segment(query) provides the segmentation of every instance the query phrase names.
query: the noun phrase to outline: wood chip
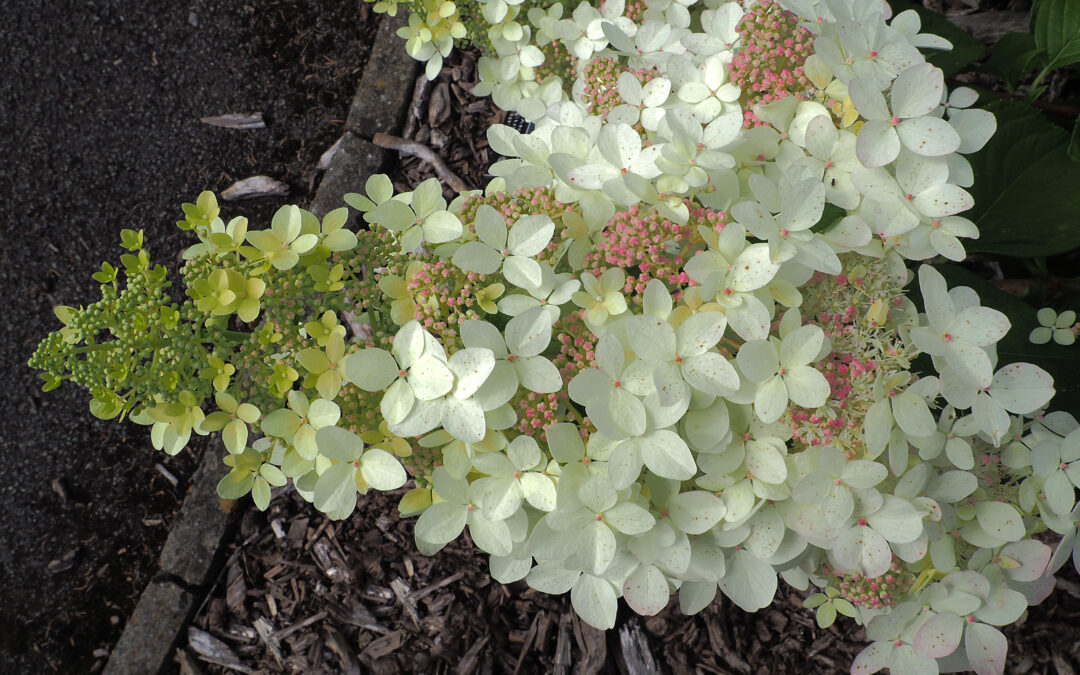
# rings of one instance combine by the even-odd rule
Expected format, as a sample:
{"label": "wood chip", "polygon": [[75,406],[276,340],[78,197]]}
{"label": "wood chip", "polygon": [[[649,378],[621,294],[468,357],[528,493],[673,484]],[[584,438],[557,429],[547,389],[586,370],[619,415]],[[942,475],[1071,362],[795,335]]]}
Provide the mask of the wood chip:
{"label": "wood chip", "polygon": [[406,155],[414,155],[431,165],[442,180],[452,189],[458,192],[467,191],[471,189],[452,171],[446,165],[430,148],[416,141],[411,141],[379,132],[374,135],[372,142],[377,146],[393,150]]}
{"label": "wood chip", "polygon": [[265,128],[265,123],[261,112],[257,112],[249,114],[232,113],[215,116],[203,117],[199,119],[202,123],[218,127],[234,129],[256,129]]}
{"label": "wood chip", "polygon": [[178,487],[179,481],[165,466],[160,463],[156,463],[154,467],[156,471],[164,477],[173,487]]}
{"label": "wood chip", "polygon": [[283,660],[280,642],[278,638],[274,633],[274,628],[270,621],[263,617],[258,617],[254,623],[254,628],[261,640],[277,663],[279,667],[283,667]]}
{"label": "wood chip", "polygon": [[338,631],[333,628],[329,627],[324,629],[323,634],[326,646],[337,656],[341,663],[341,672],[347,675],[359,675],[361,672],[359,662],[354,652],[348,643]]}
{"label": "wood chip", "polygon": [[558,634],[556,646],[554,675],[567,675],[572,664],[570,639],[571,641],[571,621],[570,614],[564,614],[559,618]]}
{"label": "wood chip", "polygon": [[538,626],[545,622],[545,614],[544,610],[539,610],[533,617],[525,637],[514,668],[512,675],[516,675],[520,672],[525,660],[531,649],[538,632]]}
{"label": "wood chip", "polygon": [[352,574],[348,567],[341,558],[340,554],[335,550],[327,539],[323,538],[317,541],[312,549],[316,561],[326,576],[335,583],[342,583],[349,584],[352,580]]}
{"label": "wood chip", "polygon": [[180,675],[203,675],[204,671],[199,664],[196,658],[192,656],[189,652],[181,647],[176,650],[175,659],[179,665]]}
{"label": "wood chip", "polygon": [[325,170],[329,168],[333,158],[339,149],[346,135],[342,135],[336,140],[334,144],[321,155],[316,167],[319,170]]}
{"label": "wood chip", "polygon": [[407,583],[399,577],[394,579],[391,583],[390,587],[394,594],[401,603],[412,621],[415,627],[419,628],[420,620],[415,600],[410,596],[411,590]]}
{"label": "wood chip", "polygon": [[283,639],[295,632],[303,629],[326,618],[328,612],[323,610],[293,625],[276,632],[275,635],[276,638]]}
{"label": "wood chip", "polygon": [[71,549],[64,554],[61,558],[50,561],[47,565],[47,569],[50,574],[59,574],[71,570],[75,565],[76,558],[78,554],[78,549]]}
{"label": "wood chip", "polygon": [[363,661],[375,661],[385,656],[394,652],[401,647],[405,640],[405,632],[398,630],[374,640],[365,648],[360,657]]}
{"label": "wood chip", "polygon": [[460,580],[466,575],[463,569],[459,571],[411,594],[411,598],[415,603],[437,590]]}
{"label": "wood chip", "polygon": [[[575,675],[597,675],[604,667],[607,657],[607,651],[604,632],[585,624],[575,612],[572,619],[574,637],[582,657],[578,661],[574,669]],[[639,675],[641,674],[631,670],[631,675]]]}
{"label": "wood chip", "polygon": [[637,619],[631,617],[618,631],[622,657],[626,664],[628,675],[650,675],[660,672],[655,658],[652,653],[646,637]]}
{"label": "wood chip", "polygon": [[232,614],[242,619],[247,617],[247,610],[244,603],[247,592],[244,576],[238,560],[233,560],[229,565],[227,573],[226,600],[226,604]]}
{"label": "wood chip", "polygon": [[439,82],[432,92],[427,111],[427,120],[429,125],[434,128],[443,124],[450,117],[450,103],[449,88],[448,84],[444,82]]}
{"label": "wood chip", "polygon": [[456,670],[456,675],[470,675],[475,670],[479,663],[479,653],[487,644],[490,638],[490,634],[485,636],[473,644],[462,658]]}
{"label": "wood chip", "polygon": [[227,201],[232,201],[269,196],[282,196],[288,194],[289,188],[284,183],[264,175],[251,177],[238,181],[221,192],[221,198]]}
{"label": "wood chip", "polygon": [[197,654],[201,660],[235,670],[242,673],[254,673],[255,671],[244,664],[227,644],[212,635],[201,630],[194,626],[190,626],[188,630],[188,647]]}

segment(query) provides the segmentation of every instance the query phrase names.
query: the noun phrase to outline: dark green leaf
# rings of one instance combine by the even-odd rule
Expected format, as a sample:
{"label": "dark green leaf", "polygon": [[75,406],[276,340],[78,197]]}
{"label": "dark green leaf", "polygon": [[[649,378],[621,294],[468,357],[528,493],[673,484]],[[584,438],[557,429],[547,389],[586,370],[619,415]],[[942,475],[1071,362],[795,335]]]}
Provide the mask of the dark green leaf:
{"label": "dark green leaf", "polygon": [[1003,78],[1010,90],[1014,90],[1022,78],[1039,68],[1045,58],[1038,58],[1044,54],[1043,50],[1036,46],[1034,36],[1029,33],[1010,33],[1001,38],[995,46],[992,54],[985,64],[984,69]]}
{"label": "dark green leaf", "polygon": [[1050,256],[1080,247],[1080,167],[1068,159],[1066,150],[1069,140],[1067,132],[1045,120],[1037,110],[1023,104],[996,100],[984,107],[997,116],[997,132],[982,150],[970,156],[975,181],[971,191],[975,201],[974,209],[964,214],[980,228],[980,238],[967,245],[969,251],[990,252],[1019,257]]}
{"label": "dark green leaf", "polygon": [[1080,162],[1080,118],[1078,118],[1074,125],[1067,153],[1070,160],[1074,162]]}
{"label": "dark green leaf", "polygon": [[1046,50],[1049,69],[1058,68],[1080,62],[1080,4],[1073,0],[1040,0],[1035,9],[1034,37],[1036,45]]}
{"label": "dark green leaf", "polygon": [[1050,410],[1061,410],[1080,416],[1080,378],[1075,377],[1080,370],[1080,350],[1052,343],[1040,345],[1032,344],[1028,338],[1031,331],[1039,326],[1036,309],[1019,298],[1003,291],[987,281],[960,266],[948,264],[936,267],[947,280],[950,288],[959,285],[969,286],[979,294],[982,304],[1003,312],[1009,319],[1012,325],[1009,331],[997,345],[998,367],[1014,362],[1027,362],[1041,367],[1052,375],[1057,393],[1049,405]]}
{"label": "dark green leaf", "polygon": [[951,77],[981,57],[985,51],[985,46],[969,34],[949,21],[942,15],[905,0],[891,0],[890,4],[894,15],[909,9],[914,9],[919,15],[922,27],[922,32],[934,34],[944,38],[953,44],[953,49],[949,51],[930,49],[924,50],[928,62],[942,69],[946,77]]}

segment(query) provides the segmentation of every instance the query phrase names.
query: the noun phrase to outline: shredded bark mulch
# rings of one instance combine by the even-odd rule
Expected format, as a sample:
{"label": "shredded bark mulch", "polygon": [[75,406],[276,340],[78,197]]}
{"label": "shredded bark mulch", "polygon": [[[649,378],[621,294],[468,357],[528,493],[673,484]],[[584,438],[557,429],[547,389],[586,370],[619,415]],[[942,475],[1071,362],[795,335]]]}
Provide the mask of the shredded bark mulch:
{"label": "shredded bark mulch", "polygon": [[[863,630],[844,620],[826,630],[818,629],[811,611],[800,608],[804,594],[782,584],[772,607],[751,615],[721,599],[698,615],[687,617],[679,611],[676,597],[656,617],[639,617],[622,606],[616,628],[604,634],[579,621],[567,599],[536,592],[520,582],[505,586],[490,579],[486,557],[463,536],[432,558],[417,554],[413,542],[414,520],[398,518],[395,504],[404,490],[362,496],[356,513],[346,521],[332,522],[287,489],[274,499],[265,514],[248,508],[219,579],[205,601],[177,658],[181,673],[275,672],[308,673],[560,673],[580,675],[607,673],[739,674],[762,673],[846,673],[854,656],[865,646]],[[1005,631],[1010,643],[1007,673],[1073,674],[1080,658],[1080,582],[1071,567],[1064,571],[1054,594]]]}

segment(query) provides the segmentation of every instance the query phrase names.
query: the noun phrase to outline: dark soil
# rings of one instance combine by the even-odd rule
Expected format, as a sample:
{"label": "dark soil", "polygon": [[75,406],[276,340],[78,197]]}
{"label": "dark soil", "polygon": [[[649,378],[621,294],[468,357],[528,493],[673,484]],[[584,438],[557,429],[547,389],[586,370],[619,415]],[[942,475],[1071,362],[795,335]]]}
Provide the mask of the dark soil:
{"label": "dark soil", "polygon": [[[289,195],[224,206],[225,215],[248,214],[254,226],[265,227],[274,210],[285,203],[308,203],[318,182],[317,161],[340,135],[371,44],[375,22],[367,5],[359,0],[193,0],[189,2],[11,0],[0,4],[0,62],[7,64],[0,85],[0,183],[5,207],[0,226],[5,245],[0,256],[0,284],[6,304],[2,326],[7,346],[0,354],[7,379],[0,395],[4,425],[0,445],[4,471],[0,497],[0,673],[89,672],[101,666],[157,564],[157,556],[201,451],[199,443],[175,458],[152,453],[147,428],[96,420],[88,414],[86,394],[67,385],[45,395],[26,363],[38,340],[59,326],[50,310],[53,304],[81,305],[96,300],[97,287],[90,277],[103,260],[117,261],[120,228],[144,228],[153,258],[174,268],[179,250],[193,242],[175,227],[182,201],[192,201],[203,188],[220,192],[237,180],[261,173],[286,183]],[[243,131],[207,126],[198,118],[229,113],[263,113],[267,128]],[[175,486],[154,465],[158,463],[178,481]]]}

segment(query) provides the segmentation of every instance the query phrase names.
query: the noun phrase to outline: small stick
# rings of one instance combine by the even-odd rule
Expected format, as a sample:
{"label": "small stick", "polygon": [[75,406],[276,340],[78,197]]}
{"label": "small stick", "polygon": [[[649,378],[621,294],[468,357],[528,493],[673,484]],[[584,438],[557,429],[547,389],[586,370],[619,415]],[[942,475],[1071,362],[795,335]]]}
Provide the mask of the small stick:
{"label": "small stick", "polygon": [[411,111],[402,134],[403,138],[410,140],[414,138],[417,128],[417,122],[421,117],[421,111],[423,102],[429,83],[426,75],[422,73],[418,77],[414,86],[413,94],[411,102]]}
{"label": "small stick", "polygon": [[154,468],[174,487],[177,487],[179,482],[177,478],[170,472],[166,468],[163,464],[157,463]]}
{"label": "small stick", "polygon": [[371,140],[376,146],[397,151],[403,154],[415,156],[431,165],[439,176],[443,180],[456,192],[463,192],[471,190],[463,180],[451,171],[443,161],[430,148],[423,144],[380,132],[376,132]]}

